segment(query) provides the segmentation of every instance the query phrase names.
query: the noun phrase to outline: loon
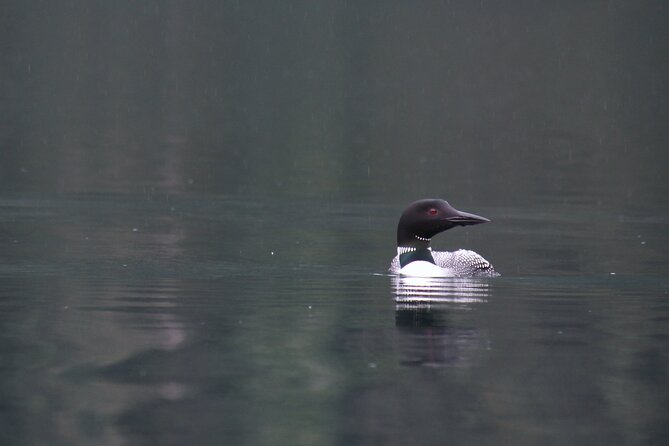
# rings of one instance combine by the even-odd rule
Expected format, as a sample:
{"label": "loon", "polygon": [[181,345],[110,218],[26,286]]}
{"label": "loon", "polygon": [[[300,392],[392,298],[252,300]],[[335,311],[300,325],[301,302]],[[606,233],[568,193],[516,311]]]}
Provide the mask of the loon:
{"label": "loon", "polygon": [[433,251],[430,246],[431,238],[439,233],[457,226],[464,226],[484,223],[491,221],[480,216],[456,210],[447,201],[440,199],[424,199],[413,202],[405,209],[400,218],[397,229],[397,255],[393,258],[389,272],[407,276],[428,277],[495,277],[499,275],[488,261],[473,251],[461,249],[453,252]]}

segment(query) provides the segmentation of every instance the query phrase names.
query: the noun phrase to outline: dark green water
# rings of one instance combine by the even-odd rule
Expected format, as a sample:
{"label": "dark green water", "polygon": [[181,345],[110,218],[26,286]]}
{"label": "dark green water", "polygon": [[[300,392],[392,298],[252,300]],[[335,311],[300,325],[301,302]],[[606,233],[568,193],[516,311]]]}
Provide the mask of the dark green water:
{"label": "dark green water", "polygon": [[[667,98],[669,9],[661,2],[556,3],[434,2],[419,7],[409,2],[92,2],[76,3],[4,2],[0,22],[0,337],[0,445],[102,445],[411,445],[665,445],[669,438],[669,242]],[[395,224],[407,202],[429,196],[445,197],[457,208],[491,218],[491,224],[450,230],[434,239],[436,249],[472,248],[492,262],[502,277],[488,280],[448,280],[435,283],[400,282],[385,271],[395,252]]]}
{"label": "dark green water", "polygon": [[[384,270],[393,254],[394,208],[377,204],[332,203],[328,211],[312,212],[316,202],[271,203],[240,197],[193,196],[183,197],[108,195],[104,196],[24,196],[0,200],[3,247],[0,287],[3,436],[8,444],[221,444],[443,444],[445,437],[456,443],[499,444],[501,438],[515,444],[661,444],[666,435],[669,291],[659,248],[667,245],[666,221],[637,222],[628,234],[623,223],[617,236],[595,238],[595,231],[571,230],[555,215],[544,213],[543,230],[525,231],[537,223],[511,209],[476,209],[499,220],[467,232],[454,230],[441,236],[469,246],[479,244],[505,276],[497,279],[447,282],[409,294],[399,294]],[[429,291],[438,291],[440,302],[404,302],[406,297],[433,297]],[[600,253],[605,247],[619,253],[616,259]]]}

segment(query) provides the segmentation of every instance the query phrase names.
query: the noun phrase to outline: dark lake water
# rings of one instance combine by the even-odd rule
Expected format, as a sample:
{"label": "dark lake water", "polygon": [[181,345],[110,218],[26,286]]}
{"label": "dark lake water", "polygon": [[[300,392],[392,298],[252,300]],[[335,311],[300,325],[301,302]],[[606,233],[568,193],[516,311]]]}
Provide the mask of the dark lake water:
{"label": "dark lake water", "polygon": [[[0,19],[0,267],[0,445],[102,445],[376,445],[665,445],[669,440],[669,181],[668,31],[669,8],[661,1],[555,4],[476,2],[435,2],[419,7],[407,2],[200,2],[90,2],[7,5]],[[459,209],[491,218],[491,224],[450,230],[434,239],[435,249],[471,248],[490,260],[502,276],[494,279],[411,280],[388,275],[398,217],[410,200],[443,197]]]}

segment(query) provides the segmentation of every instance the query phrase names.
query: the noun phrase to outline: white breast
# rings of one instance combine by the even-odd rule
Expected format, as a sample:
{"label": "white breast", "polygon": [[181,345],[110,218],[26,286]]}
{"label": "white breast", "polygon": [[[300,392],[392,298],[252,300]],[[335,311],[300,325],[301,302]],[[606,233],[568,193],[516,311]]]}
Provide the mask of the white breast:
{"label": "white breast", "polygon": [[454,277],[455,275],[451,270],[440,267],[432,263],[425,261],[414,261],[403,267],[399,270],[399,274],[406,276],[419,277]]}

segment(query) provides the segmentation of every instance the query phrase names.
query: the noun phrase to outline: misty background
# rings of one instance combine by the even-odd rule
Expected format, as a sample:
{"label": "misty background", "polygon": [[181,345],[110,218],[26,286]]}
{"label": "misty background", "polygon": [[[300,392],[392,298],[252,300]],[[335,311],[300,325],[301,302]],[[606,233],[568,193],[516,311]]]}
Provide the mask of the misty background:
{"label": "misty background", "polygon": [[576,195],[589,205],[632,206],[640,199],[662,200],[667,194],[667,149],[668,7],[662,2],[433,2],[264,2],[99,1],[61,2],[3,2],[0,37],[3,47],[0,60],[2,147],[0,186],[6,192],[184,192],[385,202],[405,204],[417,197],[443,195],[466,203],[523,205],[528,190],[550,201]]}

